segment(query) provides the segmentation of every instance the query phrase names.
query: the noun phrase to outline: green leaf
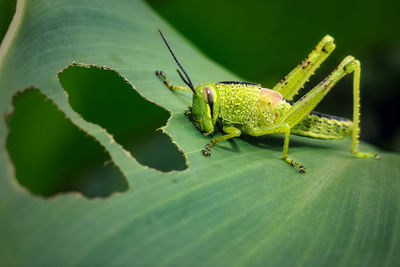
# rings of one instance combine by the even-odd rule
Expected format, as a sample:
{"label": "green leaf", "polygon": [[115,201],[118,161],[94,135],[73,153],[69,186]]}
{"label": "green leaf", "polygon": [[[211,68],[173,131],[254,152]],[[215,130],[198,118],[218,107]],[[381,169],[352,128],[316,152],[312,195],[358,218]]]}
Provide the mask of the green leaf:
{"label": "green leaf", "polygon": [[[330,141],[291,137],[289,154],[308,168],[304,176],[280,159],[283,140],[279,135],[256,139],[248,137],[218,144],[210,158],[202,157],[201,150],[207,141],[184,116],[184,110],[191,102],[191,93],[169,91],[153,73],[158,69],[164,70],[172,82],[181,84],[173,60],[158,34],[157,27],[163,31],[194,83],[241,79],[208,59],[176,32],[142,1],[19,1],[14,19],[0,49],[0,101],[1,113],[17,114],[19,109],[11,100],[17,92],[32,86],[40,90],[74,126],[99,143],[126,178],[130,188],[109,197],[89,199],[76,193],[60,193],[50,198],[39,196],[18,182],[18,167],[18,155],[11,157],[12,147],[3,146],[0,158],[0,265],[57,265],[125,265],[152,266],[157,265],[182,266],[203,265],[208,266],[241,265],[245,266],[318,265],[396,266],[400,264],[400,158],[398,154],[382,152],[364,142],[360,145],[363,150],[380,152],[381,161],[354,158],[349,152],[350,140]],[[73,62],[101,67],[115,71],[135,88],[144,99],[169,111],[171,115],[164,130],[171,138],[161,143],[173,141],[184,154],[176,157],[187,158],[189,168],[181,167],[169,172],[162,172],[156,167],[139,160],[119,136],[123,129],[135,133],[143,128],[148,132],[154,131],[154,126],[146,123],[165,112],[152,106],[145,112],[132,104],[127,115],[122,112],[114,120],[121,120],[120,126],[108,123],[107,119],[91,111],[108,95],[116,109],[115,99],[124,98],[123,86],[116,85],[100,91],[103,97],[85,98],[86,90],[95,93],[96,83],[87,89],[81,83],[92,79],[82,79],[72,72],[70,79],[65,80],[68,70],[62,71]],[[26,115],[26,123],[42,128],[44,137],[49,133],[41,119],[31,119]],[[0,139],[5,145],[9,127],[1,120]],[[158,145],[142,148],[150,155],[159,156]],[[53,151],[45,146],[39,151],[45,159]],[[37,141],[28,130],[24,137],[33,144]],[[78,153],[86,152],[83,146]],[[59,120],[50,127],[57,127]],[[135,126],[129,126],[130,119]]]}

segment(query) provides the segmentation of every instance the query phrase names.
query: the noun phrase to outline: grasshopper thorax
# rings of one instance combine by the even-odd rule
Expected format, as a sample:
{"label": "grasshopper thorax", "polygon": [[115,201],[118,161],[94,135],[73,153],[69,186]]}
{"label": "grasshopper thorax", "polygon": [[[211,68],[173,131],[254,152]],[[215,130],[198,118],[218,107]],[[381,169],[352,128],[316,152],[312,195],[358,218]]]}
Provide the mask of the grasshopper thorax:
{"label": "grasshopper thorax", "polygon": [[220,106],[219,95],[218,90],[216,85],[212,83],[202,83],[195,88],[197,94],[193,94],[193,101],[192,106],[190,109],[190,118],[195,126],[205,135],[211,135],[214,131],[215,125],[217,121],[219,113]]}

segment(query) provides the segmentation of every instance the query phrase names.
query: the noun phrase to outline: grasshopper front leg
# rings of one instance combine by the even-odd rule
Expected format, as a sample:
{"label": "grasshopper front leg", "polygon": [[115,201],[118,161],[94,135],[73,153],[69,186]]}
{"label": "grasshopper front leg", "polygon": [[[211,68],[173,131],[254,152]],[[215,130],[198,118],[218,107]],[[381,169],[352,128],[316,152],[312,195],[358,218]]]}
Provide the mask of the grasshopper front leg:
{"label": "grasshopper front leg", "polygon": [[232,126],[225,126],[224,125],[223,130],[225,133],[228,133],[224,135],[213,139],[206,145],[204,150],[202,150],[204,156],[210,156],[211,154],[211,150],[210,152],[211,147],[215,145],[216,143],[229,139],[236,137],[238,137],[241,135],[241,131],[237,128]]}
{"label": "grasshopper front leg", "polygon": [[171,90],[174,91],[180,90],[187,91],[191,91],[191,89],[189,87],[185,86],[180,86],[171,84],[163,71],[155,71],[155,74],[163,79],[164,84]]}

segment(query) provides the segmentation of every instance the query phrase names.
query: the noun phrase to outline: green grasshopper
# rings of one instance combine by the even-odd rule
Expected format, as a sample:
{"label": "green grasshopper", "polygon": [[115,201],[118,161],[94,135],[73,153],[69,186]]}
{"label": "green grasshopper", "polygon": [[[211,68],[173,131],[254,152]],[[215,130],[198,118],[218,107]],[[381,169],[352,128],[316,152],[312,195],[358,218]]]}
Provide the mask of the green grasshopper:
{"label": "green grasshopper", "polygon": [[[171,90],[193,91],[193,102],[186,112],[189,118],[197,128],[207,137],[215,132],[217,123],[225,134],[210,141],[202,152],[206,157],[211,155],[210,148],[219,142],[239,136],[243,133],[253,136],[261,136],[269,134],[284,134],[283,159],[289,164],[299,168],[300,173],[305,173],[305,167],[300,163],[289,158],[288,153],[290,134],[300,135],[314,138],[327,139],[339,139],[352,135],[351,153],[360,158],[368,158],[372,157],[379,158],[378,154],[370,153],[365,153],[358,151],[359,136],[360,106],[359,86],[361,69],[360,62],[351,56],[347,56],[331,74],[296,102],[292,101],[294,97],[324,60],[328,57],[335,48],[334,40],[331,36],[327,35],[320,41],[316,47],[302,62],[271,89],[262,88],[260,84],[247,82],[225,81],[214,83],[202,83],[195,87],[186,72],[180,64],[161,31],[158,31],[177,64],[186,77],[186,80],[177,68],[179,76],[187,86],[171,85],[163,71],[155,71],[156,75],[161,77],[167,87]],[[312,111],[338,81],[354,71],[353,86],[353,121],[347,119],[320,113]]]}

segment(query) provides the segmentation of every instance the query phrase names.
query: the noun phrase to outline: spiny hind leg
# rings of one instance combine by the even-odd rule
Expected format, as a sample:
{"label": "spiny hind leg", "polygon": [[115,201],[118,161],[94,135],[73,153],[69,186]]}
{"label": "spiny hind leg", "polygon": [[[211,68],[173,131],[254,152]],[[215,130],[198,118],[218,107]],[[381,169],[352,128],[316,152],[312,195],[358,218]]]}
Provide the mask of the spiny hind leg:
{"label": "spiny hind leg", "polygon": [[362,152],[358,151],[358,148],[360,129],[359,125],[360,121],[360,85],[361,65],[358,60],[355,60],[353,65],[351,65],[349,72],[353,68],[354,73],[353,84],[353,124],[352,139],[351,152],[356,156],[360,158],[367,158],[374,157],[377,159],[381,158],[378,154],[370,152]]}
{"label": "spiny hind leg", "polygon": [[284,133],[285,135],[282,158],[283,157],[284,161],[292,166],[295,166],[299,168],[299,172],[301,173],[305,173],[306,169],[305,169],[304,165],[298,162],[294,161],[288,157],[288,153],[290,136],[290,126],[286,123],[282,124],[278,124],[273,126],[263,128],[259,128],[253,129],[251,135],[256,136],[260,136],[268,134],[273,134]]}
{"label": "spiny hind leg", "polygon": [[334,40],[330,35],[326,35],[318,44],[312,52],[295,68],[278,83],[273,89],[274,90],[282,94],[283,97],[291,101],[293,98],[304,85],[308,80],[310,76],[314,74],[315,71],[322,63],[331,53],[335,48]]}
{"label": "spiny hind leg", "polygon": [[185,86],[181,86],[173,85],[171,84],[163,71],[157,71],[159,70],[155,71],[155,74],[163,79],[164,84],[171,90],[175,91],[176,90],[192,91],[191,90],[189,87]]}
{"label": "spiny hind leg", "polygon": [[288,123],[292,127],[302,120],[305,116],[311,112],[315,107],[326,95],[330,91],[334,85],[346,75],[354,72],[353,85],[353,117],[352,140],[351,151],[358,157],[363,158],[374,157],[379,158],[378,154],[358,152],[359,134],[360,130],[359,126],[360,118],[360,93],[359,89],[361,68],[360,66],[360,62],[351,56],[347,56],[331,74],[315,87],[294,104],[280,121]]}

